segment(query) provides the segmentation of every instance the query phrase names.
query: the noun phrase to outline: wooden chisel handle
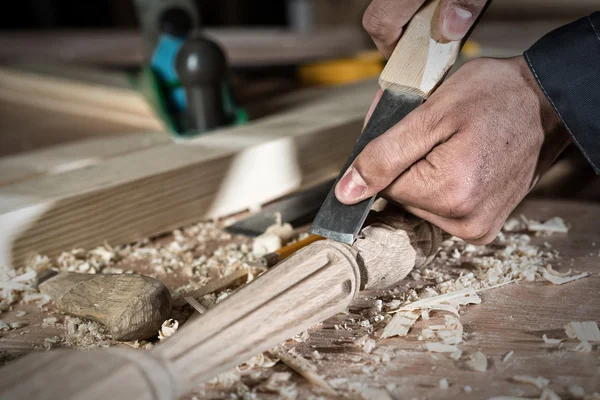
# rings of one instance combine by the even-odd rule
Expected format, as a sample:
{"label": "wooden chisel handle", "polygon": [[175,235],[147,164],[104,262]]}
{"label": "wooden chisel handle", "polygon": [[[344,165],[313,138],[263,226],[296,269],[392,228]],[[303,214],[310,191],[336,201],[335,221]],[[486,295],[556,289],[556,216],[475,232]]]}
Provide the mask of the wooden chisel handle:
{"label": "wooden chisel handle", "polygon": [[407,92],[415,94],[425,99],[429,96],[442,81],[457,59],[461,47],[467,36],[461,41],[447,41],[442,38],[439,29],[440,0],[428,0],[415,14],[406,27],[399,41],[380,76],[379,81],[381,88],[395,92]]}
{"label": "wooden chisel handle", "polygon": [[436,252],[442,237],[441,230],[415,217],[382,216],[375,217],[372,224],[365,228],[353,247],[327,240],[315,242],[291,256],[211,309],[201,317],[184,325],[181,330],[150,352],[121,349],[112,349],[90,353],[62,351],[52,351],[42,355],[32,354],[0,370],[0,398],[73,399],[175,399],[195,386],[263,351],[269,350],[286,339],[340,312],[345,311],[360,289],[387,286],[400,280],[415,266],[428,262]]}

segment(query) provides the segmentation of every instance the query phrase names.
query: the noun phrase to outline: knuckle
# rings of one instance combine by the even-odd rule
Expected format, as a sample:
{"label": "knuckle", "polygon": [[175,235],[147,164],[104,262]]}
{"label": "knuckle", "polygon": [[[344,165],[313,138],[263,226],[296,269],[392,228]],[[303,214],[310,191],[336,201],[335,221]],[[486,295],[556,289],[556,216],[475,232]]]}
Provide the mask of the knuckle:
{"label": "knuckle", "polygon": [[388,177],[395,172],[395,156],[390,152],[389,147],[383,145],[379,145],[379,143],[372,143],[373,145],[371,149],[367,153],[366,161],[369,165],[369,169],[373,171],[373,175]]}
{"label": "knuckle", "polygon": [[465,217],[473,213],[476,207],[475,193],[471,185],[469,185],[467,180],[454,176],[450,176],[444,184],[444,193],[449,193],[449,195],[445,196],[445,202],[446,208],[443,210],[447,217],[454,218],[458,218]]}
{"label": "knuckle", "polygon": [[371,37],[377,40],[386,41],[393,33],[394,28],[392,23],[386,15],[383,9],[375,3],[372,3],[366,10],[363,16],[362,23],[364,28]]}
{"label": "knuckle", "polygon": [[484,240],[488,237],[490,232],[485,222],[477,219],[469,219],[464,225],[461,230],[461,238],[471,243]]}

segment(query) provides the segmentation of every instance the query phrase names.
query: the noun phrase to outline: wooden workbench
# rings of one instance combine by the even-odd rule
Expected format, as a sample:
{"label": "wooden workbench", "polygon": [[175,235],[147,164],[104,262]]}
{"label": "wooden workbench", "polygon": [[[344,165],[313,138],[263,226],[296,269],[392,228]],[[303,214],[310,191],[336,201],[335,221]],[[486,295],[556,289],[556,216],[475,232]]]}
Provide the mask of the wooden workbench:
{"label": "wooden workbench", "polygon": [[[374,354],[364,353],[353,341],[367,333],[365,329],[350,323],[352,330],[335,330],[332,325],[347,322],[361,309],[372,306],[376,298],[386,298],[386,291],[364,292],[351,308],[348,315],[340,315],[309,331],[309,337],[304,343],[290,342],[308,360],[315,349],[324,357],[316,362],[318,372],[327,380],[336,382],[340,389],[352,398],[384,398],[403,399],[422,398],[433,399],[441,398],[481,399],[502,395],[539,397],[540,391],[535,386],[511,382],[510,377],[518,375],[542,376],[551,380],[549,387],[560,395],[565,395],[567,386],[575,384],[582,386],[587,393],[600,392],[600,361],[597,343],[591,353],[573,352],[574,341],[560,347],[543,343],[542,335],[564,338],[564,326],[571,321],[600,321],[600,205],[588,203],[528,200],[515,212],[541,221],[559,215],[571,226],[570,233],[534,238],[534,243],[541,245],[546,242],[561,254],[554,263],[555,270],[571,269],[593,273],[590,277],[560,286],[540,282],[530,283],[516,283],[481,293],[482,304],[462,307],[461,319],[465,332],[465,342],[460,345],[465,355],[480,351],[488,357],[488,370],[484,372],[468,371],[461,361],[454,361],[447,354],[430,354],[417,339],[420,323],[404,338],[379,339]],[[54,315],[63,318],[49,306],[48,312],[41,312],[33,305],[19,305],[1,317],[10,322],[17,310],[27,310],[28,327],[6,333],[0,340],[0,350],[6,359],[25,354],[42,345],[45,338],[60,334],[60,329],[39,326],[43,318]],[[201,398],[228,398],[236,389],[212,385],[200,388]],[[299,399],[320,393],[298,374],[290,379],[297,384]],[[172,289],[186,282],[186,278],[176,271],[160,278]],[[209,255],[215,248],[233,240],[245,242],[249,239],[235,238],[215,241],[197,256]],[[387,363],[369,363],[374,355],[385,351],[391,358]],[[130,264],[120,266],[151,274],[152,270],[143,265]],[[451,386],[445,390],[439,388],[439,380],[445,377]],[[287,367],[280,363],[266,372],[287,371]],[[510,351],[515,352],[505,363],[501,359]],[[259,393],[259,398],[278,398],[274,395]],[[359,388],[361,393],[348,391],[348,385]],[[472,386],[472,393],[463,392],[466,385]],[[171,239],[162,237],[157,244]]]}

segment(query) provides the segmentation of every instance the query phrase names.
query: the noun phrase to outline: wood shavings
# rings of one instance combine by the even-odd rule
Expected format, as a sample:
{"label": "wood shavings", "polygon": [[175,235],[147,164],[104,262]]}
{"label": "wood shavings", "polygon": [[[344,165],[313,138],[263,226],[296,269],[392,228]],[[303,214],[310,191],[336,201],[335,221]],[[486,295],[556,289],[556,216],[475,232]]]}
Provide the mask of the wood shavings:
{"label": "wood shavings", "polygon": [[55,325],[58,321],[59,320],[55,317],[49,317],[43,319],[43,326],[51,326]]}
{"label": "wood shavings", "polygon": [[397,310],[398,312],[405,311],[409,311],[426,308],[441,304],[445,304],[453,306],[457,306],[469,304],[481,304],[481,299],[477,294],[475,289],[471,288],[466,288],[458,291],[435,296],[416,301],[403,306]]}
{"label": "wood shavings", "polygon": [[458,318],[448,315],[444,316],[445,321],[445,325],[441,329],[437,329],[435,333],[438,338],[443,341],[443,343],[450,345],[454,345],[462,342],[463,327]]}
{"label": "wood shavings", "polygon": [[470,370],[474,371],[485,372],[487,369],[488,361],[487,363],[487,358],[484,354],[480,352],[476,352],[468,357],[465,364]]}
{"label": "wood shavings", "polygon": [[452,353],[457,351],[461,351],[454,345],[443,344],[443,343],[430,342],[425,344],[428,351],[432,352],[445,353]]}
{"label": "wood shavings", "polygon": [[542,223],[534,220],[530,220],[525,218],[526,225],[528,230],[532,232],[538,232],[551,234],[554,233],[568,233],[569,229],[566,224],[564,220],[560,217],[554,217]]}
{"label": "wood shavings", "polygon": [[109,335],[107,335],[105,328],[98,323],[91,321],[82,321],[81,319],[74,317],[66,316],[65,318],[64,325],[67,331],[64,337],[64,343],[66,346],[86,349],[101,347],[107,347],[113,343]]}
{"label": "wood shavings", "polygon": [[573,398],[578,399],[584,398],[585,394],[585,392],[584,388],[578,385],[570,385],[566,388],[568,392]]}
{"label": "wood shavings", "polygon": [[503,363],[506,362],[513,356],[514,352],[514,351],[511,350],[502,357],[502,361]]}
{"label": "wood shavings", "polygon": [[293,350],[288,350],[281,346],[278,346],[270,352],[280,359],[284,363],[306,379],[312,384],[317,386],[323,390],[323,391],[332,396],[337,396],[337,394],[321,376],[317,374],[315,366],[307,360],[299,355]]}
{"label": "wood shavings", "polygon": [[546,344],[560,344],[565,339],[560,339],[548,338],[546,334],[543,334],[542,338]]}
{"label": "wood shavings", "polygon": [[281,214],[277,212],[275,216],[276,221],[273,225],[269,226],[264,233],[256,237],[253,242],[252,249],[253,256],[259,257],[277,250],[290,240],[294,234],[292,226],[288,223],[282,223]]}
{"label": "wood shavings", "polygon": [[228,371],[220,374],[213,378],[208,381],[208,383],[216,384],[220,384],[226,387],[230,387],[234,385],[239,382],[240,382],[241,378],[240,374],[232,370],[233,371]]}
{"label": "wood shavings", "polygon": [[346,378],[334,378],[327,381],[331,387],[338,389],[340,389],[344,387],[348,383],[348,379]]}
{"label": "wood shavings", "polygon": [[292,339],[293,340],[300,343],[306,342],[309,338],[309,334],[306,330],[294,336]]}
{"label": "wood shavings", "polygon": [[516,375],[511,378],[511,380],[517,383],[530,384],[541,390],[547,386],[550,382],[550,380],[546,378],[540,376],[536,377],[525,375]]}
{"label": "wood shavings", "polygon": [[569,338],[576,338],[581,341],[586,341],[591,342],[600,341],[600,330],[597,323],[594,321],[585,321],[581,322],[575,321],[571,321],[565,327],[565,332]]}
{"label": "wood shavings", "polygon": [[[268,391],[280,394],[283,398],[292,398],[291,392],[295,391],[294,385],[289,385],[288,383],[291,377],[291,372],[276,372],[271,375],[265,382],[261,384],[258,388],[260,390]],[[294,399],[296,396],[293,396]]]}
{"label": "wood shavings", "polygon": [[243,363],[237,366],[236,369],[239,372],[247,372],[254,368],[270,368],[277,364],[280,361],[279,358],[274,357],[270,357],[264,354],[265,353],[261,353],[255,356]]}
{"label": "wood shavings", "polygon": [[41,308],[48,304],[51,300],[50,296],[36,292],[34,293],[24,293],[22,296],[22,303],[27,304],[27,303],[36,302],[37,306]]}
{"label": "wood shavings", "polygon": [[44,348],[48,351],[50,350],[62,341],[62,338],[58,336],[54,336],[52,337],[48,337],[44,339]]}
{"label": "wood shavings", "polygon": [[22,317],[26,315],[27,313],[27,312],[20,310],[18,311],[14,314],[18,317]]}
{"label": "wood shavings", "polygon": [[6,330],[6,331],[10,330],[10,328],[9,324],[2,320],[0,320],[0,330]]}
{"label": "wood shavings", "polygon": [[579,352],[587,353],[592,351],[592,347],[590,343],[587,341],[580,341],[580,343],[572,350]]}
{"label": "wood shavings", "polygon": [[589,272],[585,272],[578,274],[570,276],[563,276],[565,277],[558,276],[551,274],[546,268],[541,270],[542,277],[548,281],[556,285],[560,285],[577,280],[587,277],[591,275]]}
{"label": "wood shavings", "polygon": [[557,233],[568,233],[569,229],[564,220],[560,217],[554,217],[544,222],[542,222],[526,218],[525,216],[521,215],[519,219],[515,218],[511,218],[504,223],[503,230],[506,232],[510,232],[527,231],[547,235]]}
{"label": "wood shavings", "polygon": [[566,277],[570,275],[572,270],[570,268],[567,272],[561,273],[560,273],[554,270],[551,264],[547,264],[545,268],[548,273],[554,276],[561,277]]}
{"label": "wood shavings", "polygon": [[439,382],[439,388],[443,390],[447,390],[449,388],[449,384],[446,378],[442,378]]}
{"label": "wood shavings", "polygon": [[177,320],[173,319],[169,319],[165,321],[164,321],[158,333],[158,337],[161,341],[166,339],[171,336],[178,330],[179,324]]}
{"label": "wood shavings", "polygon": [[354,342],[357,346],[361,347],[364,352],[367,353],[371,353],[376,346],[376,341],[372,339],[367,335],[365,335],[358,339]]}
{"label": "wood shavings", "polygon": [[541,397],[540,395],[540,400],[561,400],[560,396],[559,396],[554,392],[550,389],[546,387],[542,392]]}
{"label": "wood shavings", "polygon": [[406,336],[413,325],[418,319],[420,315],[419,313],[411,311],[401,311],[396,314],[392,319],[386,326],[383,331],[381,338],[387,338],[395,336]]}

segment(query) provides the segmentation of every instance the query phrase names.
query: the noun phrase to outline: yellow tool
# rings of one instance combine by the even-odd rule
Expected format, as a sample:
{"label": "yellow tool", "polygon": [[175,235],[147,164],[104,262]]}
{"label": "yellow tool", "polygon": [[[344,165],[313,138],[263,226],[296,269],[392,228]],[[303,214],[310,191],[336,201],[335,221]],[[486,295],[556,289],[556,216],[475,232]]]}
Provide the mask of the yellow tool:
{"label": "yellow tool", "polygon": [[281,261],[295,253],[297,251],[314,242],[325,239],[323,237],[316,235],[310,235],[303,239],[283,247],[258,259],[255,265],[259,267],[269,268],[275,265]]}
{"label": "yellow tool", "polygon": [[299,70],[299,74],[302,82],[308,85],[340,85],[379,76],[383,68],[384,59],[378,51],[374,50],[357,53],[356,57],[325,61],[302,66]]}

